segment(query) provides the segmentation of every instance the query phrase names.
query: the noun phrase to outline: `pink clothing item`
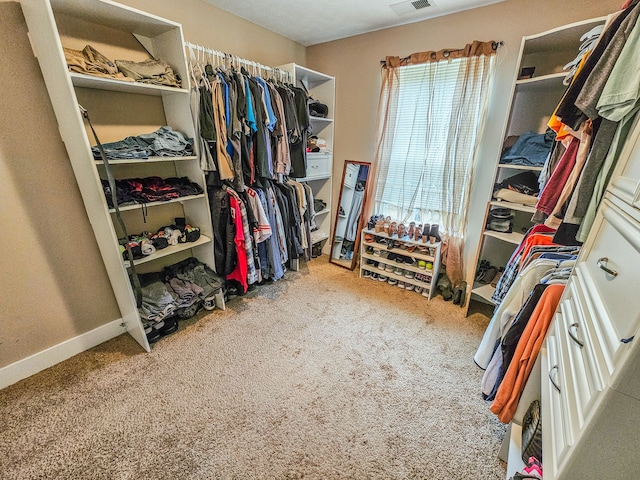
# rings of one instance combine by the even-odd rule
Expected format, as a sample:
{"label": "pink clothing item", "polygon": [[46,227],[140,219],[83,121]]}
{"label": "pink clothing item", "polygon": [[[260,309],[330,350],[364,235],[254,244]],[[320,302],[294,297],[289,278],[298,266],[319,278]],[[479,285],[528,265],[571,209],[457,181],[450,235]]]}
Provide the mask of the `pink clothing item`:
{"label": "pink clothing item", "polygon": [[547,215],[551,215],[563,190],[567,180],[575,166],[580,140],[574,137],[559,162],[545,186],[539,197],[536,207],[537,210]]}
{"label": "pink clothing item", "polygon": [[230,205],[230,212],[233,219],[236,232],[234,242],[236,247],[237,257],[237,263],[235,268],[230,274],[226,276],[226,280],[235,280],[241,283],[243,287],[243,292],[247,292],[248,286],[247,277],[248,267],[245,248],[245,242],[244,231],[242,222],[240,206],[237,199],[233,195],[229,195]]}

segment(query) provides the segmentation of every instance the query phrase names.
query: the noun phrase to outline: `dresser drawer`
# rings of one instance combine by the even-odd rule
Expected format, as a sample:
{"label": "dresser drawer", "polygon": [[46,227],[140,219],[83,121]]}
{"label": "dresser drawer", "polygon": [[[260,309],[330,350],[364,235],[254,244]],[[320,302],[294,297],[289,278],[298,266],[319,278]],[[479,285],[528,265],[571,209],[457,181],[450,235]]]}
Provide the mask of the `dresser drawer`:
{"label": "dresser drawer", "polygon": [[[559,362],[560,362],[555,332],[551,329],[545,341],[546,349],[541,361],[542,385],[543,407],[542,417],[543,423],[543,456],[545,463],[545,473],[548,467],[552,467],[553,471],[558,471],[561,467],[564,459],[573,441],[573,432],[566,399],[566,386],[563,380]],[[558,324],[557,313],[555,323]]]}
{"label": "dresser drawer", "polygon": [[331,175],[332,165],[331,161],[332,157],[330,154],[318,153],[307,153],[307,175],[305,178],[311,179],[316,178],[324,178]]}
{"label": "dresser drawer", "polygon": [[564,362],[563,367],[570,372],[566,377],[575,400],[576,413],[579,429],[582,427],[592,412],[599,394],[604,389],[604,384],[594,348],[594,341],[583,312],[583,307],[580,303],[580,298],[575,287],[575,281],[568,286],[568,291],[560,305],[560,310],[562,314],[558,316],[556,327],[556,335],[562,351]]}
{"label": "dresser drawer", "polygon": [[581,283],[585,298],[590,302],[592,317],[604,355],[615,365],[636,331],[640,322],[640,297],[637,286],[638,272],[640,268],[640,232],[635,225],[632,218],[605,199],[601,207],[601,212],[591,234],[595,239],[587,248],[575,269]]}

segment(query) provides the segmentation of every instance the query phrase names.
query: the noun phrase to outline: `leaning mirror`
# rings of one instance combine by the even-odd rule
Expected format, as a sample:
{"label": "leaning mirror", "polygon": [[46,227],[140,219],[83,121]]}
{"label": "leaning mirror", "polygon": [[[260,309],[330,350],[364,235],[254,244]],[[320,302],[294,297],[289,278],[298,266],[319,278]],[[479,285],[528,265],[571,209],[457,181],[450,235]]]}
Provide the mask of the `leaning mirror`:
{"label": "leaning mirror", "polygon": [[371,164],[367,162],[362,162],[347,160],[345,162],[338,205],[334,226],[334,235],[332,240],[331,255],[330,259],[331,263],[353,270],[356,264],[361,230],[363,222],[362,214],[364,205],[366,201],[366,188]]}

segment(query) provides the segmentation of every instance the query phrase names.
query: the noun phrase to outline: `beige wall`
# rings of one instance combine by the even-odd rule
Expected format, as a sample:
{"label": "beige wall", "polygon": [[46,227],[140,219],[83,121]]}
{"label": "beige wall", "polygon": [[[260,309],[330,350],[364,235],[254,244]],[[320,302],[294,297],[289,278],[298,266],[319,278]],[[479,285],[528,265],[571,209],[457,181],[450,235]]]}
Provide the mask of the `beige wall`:
{"label": "beige wall", "polygon": [[[522,36],[541,32],[576,21],[605,15],[618,9],[623,3],[619,0],[586,1],[566,0],[559,9],[558,2],[550,0],[508,0],[503,2],[476,9],[400,27],[392,28],[313,46],[306,49],[309,67],[336,77],[336,103],[334,147],[334,178],[341,178],[344,160],[373,161],[377,108],[380,85],[380,61],[389,55],[406,56],[414,52],[460,47],[474,40],[502,40],[506,45],[499,50],[499,63],[488,115],[488,121],[472,188],[470,220],[466,252],[467,278],[473,278],[473,266],[485,209],[489,196],[506,116],[509,98]],[[337,199],[337,184],[334,190],[334,203]]]}
{"label": "beige wall", "polygon": [[[2,268],[0,283],[0,368],[119,318],[120,314],[105,271],[56,122],[39,67],[30,47],[25,24],[19,4],[0,0],[0,54],[2,97],[0,113],[0,221],[5,230],[0,246]],[[200,0],[128,0],[121,3],[182,23],[185,39],[268,65],[305,62],[306,49],[301,45],[213,7]]]}

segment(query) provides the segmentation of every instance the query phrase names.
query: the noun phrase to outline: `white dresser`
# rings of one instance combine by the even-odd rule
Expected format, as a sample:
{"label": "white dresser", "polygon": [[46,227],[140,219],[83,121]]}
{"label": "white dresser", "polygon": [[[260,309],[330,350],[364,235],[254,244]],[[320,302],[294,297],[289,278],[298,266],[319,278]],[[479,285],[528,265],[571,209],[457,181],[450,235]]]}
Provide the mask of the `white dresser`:
{"label": "white dresser", "polygon": [[584,245],[573,274],[567,286],[541,353],[541,389],[543,424],[543,455],[545,479],[640,479],[640,368],[640,221],[640,128],[637,124],[632,130],[601,205],[591,232]]}

